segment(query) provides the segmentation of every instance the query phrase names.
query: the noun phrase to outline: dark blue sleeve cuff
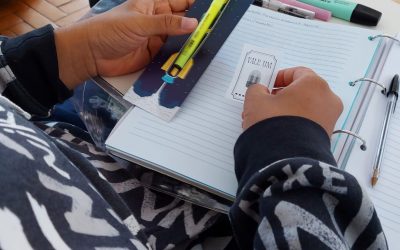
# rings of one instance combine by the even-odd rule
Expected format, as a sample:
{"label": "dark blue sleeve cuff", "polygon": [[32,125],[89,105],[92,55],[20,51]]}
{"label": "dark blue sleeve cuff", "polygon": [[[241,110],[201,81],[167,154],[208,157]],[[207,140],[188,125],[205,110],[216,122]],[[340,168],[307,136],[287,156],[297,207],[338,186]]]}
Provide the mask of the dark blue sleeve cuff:
{"label": "dark blue sleeve cuff", "polygon": [[55,44],[53,27],[50,24],[39,29],[35,30],[14,38],[10,38],[4,41],[1,48],[7,63],[18,80],[8,84],[3,94],[27,111],[32,113],[38,115],[45,115],[55,104],[63,101],[72,95],[72,92],[63,84],[59,78],[57,54]]}
{"label": "dark blue sleeve cuff", "polygon": [[270,164],[283,159],[295,157],[303,157],[315,159],[336,166],[336,162],[330,150],[330,139],[324,129],[316,123],[310,120],[301,117],[289,116],[282,116],[264,120],[252,126],[243,133],[238,139],[234,148],[235,168],[236,175],[239,183],[239,190],[255,172]]}

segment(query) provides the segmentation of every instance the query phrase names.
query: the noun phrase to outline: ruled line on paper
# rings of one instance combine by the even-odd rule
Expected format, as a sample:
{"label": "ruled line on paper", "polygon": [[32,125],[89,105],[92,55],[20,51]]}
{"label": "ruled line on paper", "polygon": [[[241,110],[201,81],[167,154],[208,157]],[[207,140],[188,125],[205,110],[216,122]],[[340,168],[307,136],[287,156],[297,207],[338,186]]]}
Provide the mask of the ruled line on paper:
{"label": "ruled line on paper", "polygon": [[[295,45],[295,41],[301,41],[304,46],[300,46],[300,48],[313,47],[317,47],[324,51],[333,51],[331,50],[339,51],[339,53],[346,56],[351,49],[352,45],[346,44],[354,40],[352,39],[344,40],[342,44],[339,39],[335,38],[333,42],[331,40],[328,45],[323,45],[328,43],[319,37],[321,36],[316,36],[311,40],[309,38],[311,34],[308,31],[307,34],[302,33],[298,36],[295,36],[295,29],[289,31],[281,32],[285,28],[281,27],[278,29],[274,29],[270,27],[266,27],[264,33],[260,34],[259,38],[268,36],[272,41],[277,41],[288,40],[288,34],[290,34],[290,41],[287,42]],[[260,31],[260,25],[255,24],[250,27],[243,27],[239,24],[238,28],[242,34],[245,33],[249,34]],[[273,30],[273,35],[268,34],[268,30]],[[317,31],[323,34],[324,31]]]}
{"label": "ruled line on paper", "polygon": [[[216,168],[218,168],[225,171],[229,173],[233,173],[232,169],[228,169],[221,167],[213,161],[208,161],[207,159],[199,158],[198,152],[193,153],[186,151],[188,150],[181,151],[181,149],[172,145],[168,145],[168,147],[172,148],[178,152],[186,154],[194,159],[200,160],[205,163]],[[149,141],[155,143],[159,144],[159,139],[161,138],[157,138],[156,140],[148,138],[142,134],[138,133],[131,133],[134,135],[141,138]],[[190,166],[189,164],[188,167]]]}
{"label": "ruled line on paper", "polygon": [[[175,137],[175,140],[180,140],[184,142],[182,145],[186,148],[188,144],[193,145],[199,149],[204,149],[204,153],[206,153],[213,156],[213,157],[224,156],[228,159],[230,159],[232,155],[230,153],[226,155],[226,150],[221,150],[216,152],[214,149],[219,148],[223,149],[230,148],[232,142],[227,142],[219,136],[213,135],[208,134],[208,132],[198,133],[194,133],[199,131],[193,130],[185,129],[185,127],[174,126],[174,130],[172,135]],[[148,124],[147,123],[145,127],[148,132],[152,133],[152,129],[155,129],[162,133],[168,133],[171,131],[166,128],[159,126],[154,126]],[[214,146],[212,150],[211,148],[203,147],[206,145]],[[210,140],[211,137],[217,140]]]}
{"label": "ruled line on paper", "polygon": [[[223,158],[216,154],[212,155],[210,152],[206,152],[207,148],[203,147],[199,148],[200,144],[192,144],[188,145],[187,142],[193,142],[193,140],[188,140],[182,141],[181,138],[177,138],[176,137],[174,141],[170,141],[170,137],[168,135],[164,135],[160,134],[156,139],[158,139],[158,144],[171,148],[171,147],[184,153],[186,152],[190,153],[191,151],[194,156],[193,152],[197,153],[197,159],[202,159],[211,158],[217,162],[219,162],[225,165],[231,161],[225,160],[229,158]],[[142,127],[137,129],[133,132],[130,133],[137,136],[151,138],[148,134],[152,132],[148,129]],[[185,144],[185,148],[181,146]],[[211,164],[217,166],[215,163]],[[223,169],[229,169],[228,167]],[[211,163],[212,161],[208,162]],[[140,133],[137,132],[140,131]]]}
{"label": "ruled line on paper", "polygon": [[400,155],[400,109],[396,109],[391,121],[387,137],[381,168],[382,170],[380,175],[378,184],[374,188],[370,188],[369,195],[374,203],[380,219],[385,229],[390,229],[397,233],[400,233],[400,199],[398,191],[400,188],[400,160],[397,155]]}
{"label": "ruled line on paper", "polygon": [[[285,17],[277,15],[274,13],[262,11],[256,7],[251,6],[244,17],[243,15],[242,19],[245,19],[248,23],[256,19],[263,21],[267,20],[271,22],[279,22],[279,28],[289,24],[291,28],[292,24],[293,26],[299,25],[308,24],[312,27],[322,27],[314,22],[307,21],[303,22],[293,17]],[[353,29],[344,26],[330,25],[323,25],[325,33],[319,35],[323,36],[324,35],[329,35],[329,31],[335,33],[336,38],[340,39],[342,37],[356,37],[356,33],[358,32]],[[344,33],[343,30],[347,30],[345,29],[353,31],[350,33]],[[296,21],[292,23],[290,20]]]}

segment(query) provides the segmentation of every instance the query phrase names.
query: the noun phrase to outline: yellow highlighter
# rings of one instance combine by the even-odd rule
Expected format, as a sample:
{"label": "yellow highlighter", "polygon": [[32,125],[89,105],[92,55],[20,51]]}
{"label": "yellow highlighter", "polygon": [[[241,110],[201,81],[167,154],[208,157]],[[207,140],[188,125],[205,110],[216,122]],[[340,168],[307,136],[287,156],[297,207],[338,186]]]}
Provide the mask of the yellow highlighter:
{"label": "yellow highlighter", "polygon": [[229,0],[213,0],[210,6],[206,12],[203,16],[198,26],[185,43],[179,52],[172,55],[162,67],[166,72],[162,79],[165,83],[172,84],[177,76],[178,78],[184,79],[192,66],[193,66],[193,58],[201,47],[204,42],[206,37],[212,30],[214,25],[219,18],[223,12]]}

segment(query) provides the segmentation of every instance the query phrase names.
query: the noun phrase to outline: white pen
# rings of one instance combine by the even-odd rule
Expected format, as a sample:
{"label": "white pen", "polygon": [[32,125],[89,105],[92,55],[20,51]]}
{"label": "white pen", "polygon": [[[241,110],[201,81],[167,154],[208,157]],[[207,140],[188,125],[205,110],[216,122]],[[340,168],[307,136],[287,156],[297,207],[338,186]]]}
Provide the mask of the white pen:
{"label": "white pen", "polygon": [[277,0],[255,0],[253,4],[257,6],[269,9],[300,18],[310,19],[314,19],[315,15],[315,12],[314,12],[304,9],[286,4],[283,3]]}
{"label": "white pen", "polygon": [[400,83],[399,80],[399,75],[396,74],[393,78],[391,83],[390,88],[387,94],[388,100],[385,117],[383,124],[383,126],[380,137],[379,142],[378,148],[374,163],[373,170],[373,175],[371,179],[371,184],[373,188],[376,184],[380,175],[382,159],[385,150],[385,146],[389,128],[389,124],[395,110],[397,101],[398,99]]}

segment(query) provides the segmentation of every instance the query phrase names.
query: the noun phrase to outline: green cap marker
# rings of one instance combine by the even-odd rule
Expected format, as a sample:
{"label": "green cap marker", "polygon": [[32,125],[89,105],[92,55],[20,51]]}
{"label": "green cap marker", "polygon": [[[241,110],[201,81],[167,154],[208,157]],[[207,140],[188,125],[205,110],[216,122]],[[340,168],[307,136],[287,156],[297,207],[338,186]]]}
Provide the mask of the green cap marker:
{"label": "green cap marker", "polygon": [[313,6],[331,11],[333,16],[342,19],[355,23],[371,26],[376,26],[378,23],[382,15],[382,13],[366,6],[345,0],[297,0],[299,1]]}

